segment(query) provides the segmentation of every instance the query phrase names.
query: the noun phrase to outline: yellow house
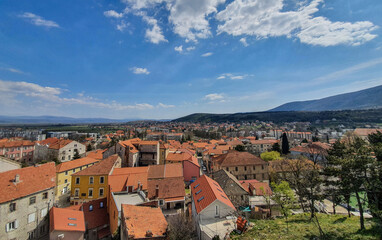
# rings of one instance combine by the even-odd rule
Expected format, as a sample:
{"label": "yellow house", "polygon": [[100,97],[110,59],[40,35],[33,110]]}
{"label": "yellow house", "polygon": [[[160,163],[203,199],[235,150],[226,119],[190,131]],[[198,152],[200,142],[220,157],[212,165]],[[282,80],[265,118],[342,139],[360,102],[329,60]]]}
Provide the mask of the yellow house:
{"label": "yellow house", "polygon": [[71,204],[77,205],[89,201],[107,197],[108,195],[108,177],[113,171],[114,167],[121,167],[121,158],[117,155],[113,155],[94,165],[79,172],[72,174],[71,189],[71,196],[70,200]]}
{"label": "yellow house", "polygon": [[85,157],[78,159],[62,163],[56,166],[56,201],[60,202],[65,203],[70,196],[72,175],[73,174],[93,165],[99,161],[93,158]]}

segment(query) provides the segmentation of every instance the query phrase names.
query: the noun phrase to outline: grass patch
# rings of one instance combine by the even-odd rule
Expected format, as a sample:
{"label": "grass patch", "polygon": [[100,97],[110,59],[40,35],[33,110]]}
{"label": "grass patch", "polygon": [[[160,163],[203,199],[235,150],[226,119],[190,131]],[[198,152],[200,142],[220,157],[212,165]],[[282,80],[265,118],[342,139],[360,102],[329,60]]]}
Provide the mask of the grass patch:
{"label": "grass patch", "polygon": [[[300,214],[289,217],[289,232],[287,232],[287,227],[285,219],[281,218],[273,220],[250,220],[254,225],[252,229],[241,235],[231,235],[232,239],[256,240],[265,239],[288,239],[292,240],[299,239],[320,239],[318,228],[313,221],[310,221],[310,214]],[[360,232],[359,217],[353,217],[349,218],[343,215],[333,215],[317,214],[322,228],[326,235],[325,239],[381,239],[382,235],[382,227],[372,220],[365,220],[365,224],[366,230]]]}

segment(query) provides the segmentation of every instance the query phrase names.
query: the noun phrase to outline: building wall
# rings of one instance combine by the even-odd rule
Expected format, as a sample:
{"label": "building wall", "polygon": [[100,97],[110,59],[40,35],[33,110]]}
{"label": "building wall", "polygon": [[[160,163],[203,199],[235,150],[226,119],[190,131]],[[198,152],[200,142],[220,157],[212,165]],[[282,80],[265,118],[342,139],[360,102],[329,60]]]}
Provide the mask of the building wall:
{"label": "building wall", "polygon": [[244,180],[255,179],[259,181],[267,181],[269,180],[268,167],[267,163],[263,164],[255,165],[241,166],[239,165],[235,167],[218,167],[218,170],[223,169],[224,169],[229,172],[233,175],[239,180]]}
{"label": "building wall", "polygon": [[118,230],[118,227],[120,223],[119,216],[120,218],[120,212],[119,212],[117,207],[112,193],[110,193],[109,197],[110,201],[108,201],[109,209],[108,208],[109,215],[110,231],[112,235]]}
{"label": "building wall", "polygon": [[[216,200],[213,202],[208,206],[200,212],[198,217],[203,221],[203,219],[207,219],[222,218],[227,216],[233,213],[235,210],[219,201],[220,200]],[[218,215],[216,215],[216,205],[218,208]]]}
{"label": "building wall", "polygon": [[[54,202],[54,187],[22,198],[17,199],[13,201],[0,204],[0,239],[28,239],[28,234],[34,231],[36,235],[35,236],[36,238],[41,239],[48,238],[49,232],[49,222],[48,224],[49,211],[52,207]],[[11,230],[13,231],[6,232],[6,226],[9,222],[13,222],[13,221],[17,220],[18,224],[17,229]],[[28,223],[28,215],[35,213],[35,218],[33,222]],[[16,210],[10,213],[10,203],[16,203]],[[30,205],[30,197],[36,197],[36,202]],[[43,200],[43,193],[48,192],[48,198]],[[45,217],[42,214],[43,208],[46,213]]]}
{"label": "building wall", "polygon": [[[56,239],[65,240],[83,240],[84,238],[84,232],[66,231],[52,231],[50,234],[49,239],[52,240],[58,240]],[[59,235],[63,235],[65,237],[61,238],[58,238]]]}
{"label": "building wall", "polygon": [[23,146],[20,142],[20,146],[0,148],[0,155],[6,156],[5,157],[19,162],[28,163],[32,163],[33,159],[34,147],[34,145],[27,145]]}
{"label": "building wall", "polygon": [[63,196],[68,197],[70,197],[71,191],[71,186],[72,174],[73,174],[82,170],[95,164],[96,163],[93,163],[81,166],[80,166],[76,168],[67,170],[67,171],[56,173],[56,200],[57,200]]}
{"label": "building wall", "polygon": [[195,180],[200,177],[200,167],[199,167],[192,163],[188,161],[183,161],[183,169],[184,181],[188,182],[192,180],[194,176]]}
{"label": "building wall", "polygon": [[0,172],[5,172],[7,171],[21,168],[21,164],[20,164],[16,162],[14,162],[5,158],[0,157]]}
{"label": "building wall", "polygon": [[[108,183],[108,175],[101,175],[97,176],[72,176],[71,185],[71,203],[80,203],[107,197],[108,195],[109,190]],[[99,188],[103,188],[104,193],[103,196],[99,195]],[[93,188],[93,196],[91,197],[88,196],[90,187],[92,190]],[[90,177],[94,177],[94,181],[93,184],[90,184]],[[79,191],[79,196],[77,197],[76,198],[75,194],[77,188]],[[104,183],[100,183],[100,178],[104,176]],[[76,185],[76,178],[80,178],[80,183]]]}
{"label": "building wall", "polygon": [[82,157],[85,153],[86,151],[86,146],[76,141],[72,141],[72,142],[68,144],[60,149],[59,148],[58,159],[62,162],[64,162],[72,160],[75,153],[76,148],[78,152]]}

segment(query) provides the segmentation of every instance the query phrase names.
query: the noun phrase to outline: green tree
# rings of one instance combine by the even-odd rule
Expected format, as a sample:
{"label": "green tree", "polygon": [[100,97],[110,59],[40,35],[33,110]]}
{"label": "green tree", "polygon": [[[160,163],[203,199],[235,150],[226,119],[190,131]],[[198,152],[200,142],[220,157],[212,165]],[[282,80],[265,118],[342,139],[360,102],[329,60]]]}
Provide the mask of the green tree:
{"label": "green tree", "polygon": [[243,152],[245,151],[245,147],[242,145],[238,145],[234,148],[236,151]]}
{"label": "green tree", "polygon": [[89,145],[88,143],[86,151],[92,151],[92,147],[90,143]]}
{"label": "green tree", "polygon": [[264,159],[262,160],[269,162],[267,161],[279,160],[280,158],[280,153],[276,151],[273,151],[269,152],[265,152],[261,153],[260,157],[262,158],[260,159]]}
{"label": "green tree", "polygon": [[278,184],[277,184],[273,182],[271,183],[273,191],[272,200],[276,202],[276,204],[280,206],[280,211],[284,216],[286,219],[287,226],[287,230],[289,233],[288,221],[288,217],[295,203],[295,196],[293,191],[290,187],[288,182],[284,181],[282,181]]}
{"label": "green tree", "polygon": [[277,142],[273,144],[271,150],[271,151],[275,151],[281,153],[281,148],[279,143]]}
{"label": "green tree", "polygon": [[287,155],[289,152],[290,154],[289,145],[288,139],[286,133],[283,133],[282,138],[282,154]]}

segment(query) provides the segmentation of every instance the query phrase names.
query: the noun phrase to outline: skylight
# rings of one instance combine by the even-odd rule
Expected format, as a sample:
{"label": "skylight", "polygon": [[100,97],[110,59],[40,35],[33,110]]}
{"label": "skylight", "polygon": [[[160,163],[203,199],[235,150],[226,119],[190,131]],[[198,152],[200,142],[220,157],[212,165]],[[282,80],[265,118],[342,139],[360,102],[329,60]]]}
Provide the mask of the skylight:
{"label": "skylight", "polygon": [[69,226],[77,226],[77,224],[72,223],[68,223]]}
{"label": "skylight", "polygon": [[196,184],[198,185],[194,186],[194,189],[200,185],[201,184]]}
{"label": "skylight", "polygon": [[201,197],[201,198],[197,200],[199,202],[204,199],[204,196]]}
{"label": "skylight", "polygon": [[225,196],[221,195],[222,197],[228,200]]}
{"label": "skylight", "polygon": [[76,218],[70,218],[69,216],[68,220],[76,220]]}
{"label": "skylight", "polygon": [[200,193],[202,190],[200,190],[196,192],[196,195]]}

